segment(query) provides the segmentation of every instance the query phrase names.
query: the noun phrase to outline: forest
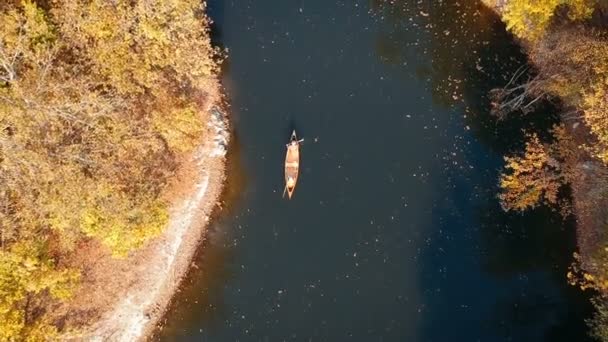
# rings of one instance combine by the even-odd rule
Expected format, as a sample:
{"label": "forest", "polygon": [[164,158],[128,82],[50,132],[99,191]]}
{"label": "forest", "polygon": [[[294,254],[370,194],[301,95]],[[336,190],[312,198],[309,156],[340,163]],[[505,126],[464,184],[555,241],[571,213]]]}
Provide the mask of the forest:
{"label": "forest", "polygon": [[565,216],[574,215],[577,220],[577,240],[578,250],[567,278],[571,284],[596,291],[592,301],[596,309],[594,317],[588,322],[592,336],[608,342],[608,220],[608,184],[605,180],[608,173],[608,10],[606,2],[587,0],[550,0],[542,1],[520,0],[500,1],[486,0],[485,3],[499,12],[506,26],[523,45],[529,57],[531,68],[523,67],[515,73],[506,87],[493,91],[493,104],[495,113],[500,116],[531,112],[539,101],[550,101],[556,105],[561,123],[553,127],[550,139],[542,139],[535,133],[529,133],[523,153],[505,157],[506,163],[500,182],[502,191],[499,197],[504,210],[522,211],[544,203],[552,206]]}
{"label": "forest", "polygon": [[14,0],[0,3],[0,341],[36,341],[52,339],[65,331],[74,331],[77,327],[61,326],[48,317],[48,307],[68,299],[83,280],[81,269],[70,266],[73,259],[86,258],[81,247],[82,243],[97,243],[115,258],[123,258],[162,232],[168,218],[168,202],[164,194],[181,161],[199,142],[204,131],[205,114],[199,110],[213,93],[221,55],[220,51],[212,47],[209,36],[209,20],[204,13],[205,7],[197,0],[149,1],[59,0],[47,1]]}

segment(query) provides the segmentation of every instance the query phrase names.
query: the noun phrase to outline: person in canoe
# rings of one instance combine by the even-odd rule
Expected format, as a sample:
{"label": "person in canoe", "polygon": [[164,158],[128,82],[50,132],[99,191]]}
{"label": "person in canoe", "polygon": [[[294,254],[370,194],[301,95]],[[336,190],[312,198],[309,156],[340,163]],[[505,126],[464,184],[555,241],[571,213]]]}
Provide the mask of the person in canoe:
{"label": "person in canoe", "polygon": [[290,141],[287,145],[287,149],[285,163],[285,188],[283,196],[287,192],[289,200],[292,197],[297,183],[299,170],[299,146],[303,139],[299,140],[298,141],[295,129],[292,133]]}

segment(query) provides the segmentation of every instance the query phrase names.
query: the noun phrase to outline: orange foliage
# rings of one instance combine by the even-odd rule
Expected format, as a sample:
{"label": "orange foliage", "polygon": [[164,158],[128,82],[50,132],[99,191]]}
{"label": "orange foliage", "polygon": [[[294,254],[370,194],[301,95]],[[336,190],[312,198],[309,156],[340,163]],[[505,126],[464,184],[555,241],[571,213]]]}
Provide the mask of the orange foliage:
{"label": "orange foliage", "polygon": [[552,157],[547,149],[540,141],[537,135],[532,134],[526,144],[526,148],[523,156],[511,157],[505,157],[506,164],[505,168],[507,172],[501,175],[500,184],[502,191],[499,196],[503,209],[508,211],[511,210],[522,211],[528,208],[534,207],[541,203],[557,204],[558,200],[558,192],[563,183],[563,178],[560,172],[560,166],[557,160]]}

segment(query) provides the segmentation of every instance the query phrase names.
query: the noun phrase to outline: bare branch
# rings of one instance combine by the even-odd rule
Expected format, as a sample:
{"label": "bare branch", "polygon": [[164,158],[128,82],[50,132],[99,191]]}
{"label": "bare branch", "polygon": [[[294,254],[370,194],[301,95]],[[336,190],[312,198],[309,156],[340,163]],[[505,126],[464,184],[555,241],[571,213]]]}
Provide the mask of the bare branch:
{"label": "bare branch", "polygon": [[535,103],[541,99],[546,98],[547,94],[543,87],[543,83],[539,76],[528,76],[526,80],[522,82],[520,78],[530,69],[526,66],[519,67],[505,87],[498,89],[493,89],[490,93],[492,100],[492,112],[500,118],[504,118],[507,114],[519,110],[526,112],[530,111]]}

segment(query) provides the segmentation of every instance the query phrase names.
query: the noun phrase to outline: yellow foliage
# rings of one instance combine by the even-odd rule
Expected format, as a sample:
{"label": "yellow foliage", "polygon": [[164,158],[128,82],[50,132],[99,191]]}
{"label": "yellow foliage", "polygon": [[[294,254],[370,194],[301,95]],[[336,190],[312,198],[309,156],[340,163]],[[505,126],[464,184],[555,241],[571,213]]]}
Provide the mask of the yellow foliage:
{"label": "yellow foliage", "polygon": [[528,208],[533,207],[544,201],[551,204],[556,204],[558,192],[562,184],[562,176],[560,175],[558,162],[550,156],[547,150],[540,142],[536,135],[532,135],[527,143],[524,155],[520,157],[505,157],[507,173],[502,174],[500,180],[500,186],[502,190],[499,196],[502,205],[505,210],[511,210],[522,211]]}
{"label": "yellow foliage", "polygon": [[604,82],[598,84],[588,93],[584,97],[584,119],[597,139],[597,143],[592,146],[592,149],[596,156],[604,162],[608,164],[608,79],[607,77]]}
{"label": "yellow foliage", "polygon": [[571,20],[580,20],[590,17],[594,9],[594,1],[590,0],[509,0],[506,4],[503,14],[503,19],[507,25],[507,29],[511,30],[516,36],[534,41],[542,37],[550,24],[557,8],[562,5],[567,5],[569,9],[569,16]]}
{"label": "yellow foliage", "polygon": [[[53,2],[50,18],[30,1],[1,15],[3,34],[0,38],[1,55],[17,56],[10,60],[3,75],[9,87],[0,87],[0,187],[0,196],[10,207],[0,211],[0,218],[12,228],[4,235],[18,238],[19,230],[48,227],[57,232],[64,248],[72,249],[80,234],[97,237],[120,255],[159,233],[159,225],[167,219],[160,207],[164,205],[156,200],[174,169],[174,154],[190,151],[202,137],[203,123],[198,100],[206,94],[198,87],[217,73],[216,50],[211,47],[206,20],[199,2],[191,0],[157,1],[59,1]],[[104,215],[111,211],[115,221],[103,219],[94,225],[83,225],[83,217],[95,213]],[[112,183],[111,193],[100,191]],[[132,217],[147,217],[149,222]],[[100,193],[108,193],[102,201]],[[149,223],[150,229],[141,228]]]}
{"label": "yellow foliage", "polygon": [[604,33],[593,30],[579,28],[562,30],[551,35],[541,44],[537,44],[532,50],[532,59],[539,67],[545,90],[554,95],[558,96],[567,106],[575,108],[582,114],[583,121],[593,134],[596,140],[590,139],[588,149],[593,155],[608,163],[608,108],[608,36]]}
{"label": "yellow foliage", "polygon": [[54,297],[60,299],[68,299],[79,277],[79,273],[74,270],[57,270],[51,262],[44,259],[41,253],[43,247],[39,242],[23,241],[12,246],[11,251],[0,251],[0,341],[33,340],[38,336],[52,337],[56,333],[56,329],[43,320],[35,320],[26,326],[25,318],[27,313],[26,302],[30,302],[36,296],[42,296],[46,290]]}
{"label": "yellow foliage", "polygon": [[[152,88],[163,78],[171,76],[181,85],[198,86],[202,78],[214,76],[218,70],[217,58],[220,52],[211,46],[207,25],[200,25],[206,22],[201,1],[181,0],[124,1],[110,2],[103,0],[84,1],[80,0],[59,0],[54,10],[61,32],[71,45],[81,47],[80,53],[90,60],[96,72],[107,79],[107,82],[121,93],[140,93]],[[167,68],[173,72],[167,74]]]}
{"label": "yellow foliage", "polygon": [[135,202],[115,191],[100,191],[93,199],[93,203],[86,208],[82,215],[81,224],[84,234],[100,239],[105,245],[109,246],[116,257],[126,257],[128,252],[140,247],[149,240],[150,236],[156,236],[162,231],[168,220],[168,214],[165,203],[159,200],[150,199],[142,204],[142,200]]}
{"label": "yellow foliage", "polygon": [[581,257],[576,252],[574,255],[574,261],[570,268],[571,269],[567,274],[567,279],[571,285],[579,286],[582,290],[589,289],[594,289],[603,293],[608,292],[608,275],[604,273],[604,270],[608,269],[608,265],[605,263],[606,257],[606,250],[599,252],[603,254],[594,258],[594,262],[600,261],[600,264],[594,265],[594,268],[601,272],[590,272],[582,269],[580,265],[581,261]]}
{"label": "yellow foliage", "polygon": [[56,0],[44,3],[51,9],[46,11],[27,0],[19,4],[8,3],[0,5],[0,341],[49,339],[59,332],[45,320],[44,312],[23,304],[30,300],[42,304],[68,298],[78,279],[77,271],[58,269],[50,255],[60,255],[67,259],[82,239],[93,238],[103,243],[115,257],[123,257],[161,233],[168,220],[167,205],[160,198],[177,165],[178,155],[193,150],[203,133],[202,101],[209,96],[203,86],[212,84],[217,76],[220,53],[211,46],[204,7],[199,0],[108,1],[102,0]]}
{"label": "yellow foliage", "polygon": [[189,152],[200,141],[203,130],[203,125],[200,119],[200,114],[193,105],[185,108],[177,108],[167,113],[155,111],[153,114],[153,124],[156,131],[160,132],[170,148],[182,152]]}
{"label": "yellow foliage", "polygon": [[546,84],[546,90],[555,95],[559,96],[571,106],[583,107],[583,97],[585,93],[595,92],[597,85],[604,83],[608,75],[608,37],[595,31],[583,29],[571,29],[559,31],[547,38],[545,43],[536,45],[531,54],[533,61],[539,66]]}

